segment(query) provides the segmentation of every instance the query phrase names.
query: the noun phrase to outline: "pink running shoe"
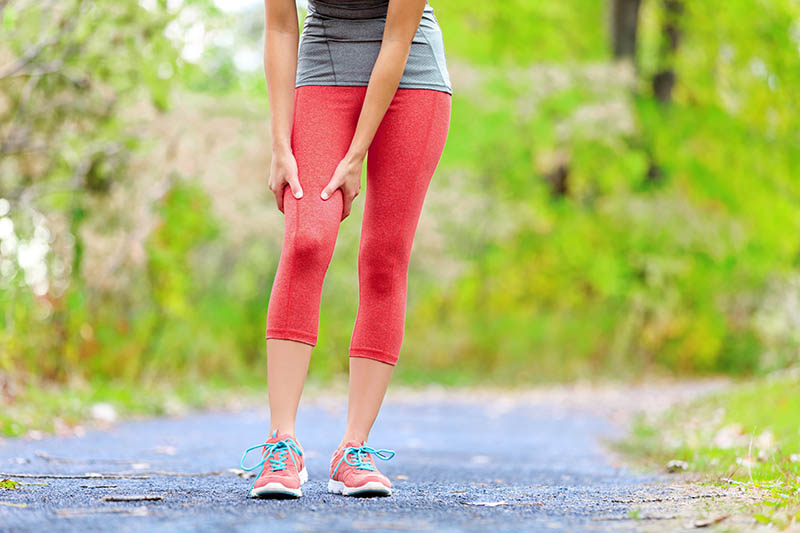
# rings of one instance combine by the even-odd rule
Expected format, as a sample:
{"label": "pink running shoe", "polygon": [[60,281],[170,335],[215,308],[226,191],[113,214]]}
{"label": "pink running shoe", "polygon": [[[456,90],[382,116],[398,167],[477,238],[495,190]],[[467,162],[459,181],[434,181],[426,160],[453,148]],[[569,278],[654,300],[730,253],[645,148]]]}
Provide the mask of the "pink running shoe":
{"label": "pink running shoe", "polygon": [[347,496],[390,496],[392,492],[390,480],[378,471],[371,456],[384,460],[388,460],[394,457],[395,451],[385,449],[377,450],[357,441],[348,441],[343,448],[338,449],[334,452],[331,462],[331,475],[328,484],[328,492],[336,494],[341,494]]}
{"label": "pink running shoe", "polygon": [[[260,472],[250,489],[250,496],[258,498],[267,498],[271,497],[280,498],[292,497],[296,498],[302,496],[301,485],[309,479],[304,462],[302,449],[292,436],[288,434],[277,434],[277,430],[274,430],[271,437],[265,443],[250,447],[244,453],[240,462],[241,468],[247,472],[261,468]],[[259,448],[263,448],[261,461],[252,467],[244,467],[244,461],[249,452]]]}

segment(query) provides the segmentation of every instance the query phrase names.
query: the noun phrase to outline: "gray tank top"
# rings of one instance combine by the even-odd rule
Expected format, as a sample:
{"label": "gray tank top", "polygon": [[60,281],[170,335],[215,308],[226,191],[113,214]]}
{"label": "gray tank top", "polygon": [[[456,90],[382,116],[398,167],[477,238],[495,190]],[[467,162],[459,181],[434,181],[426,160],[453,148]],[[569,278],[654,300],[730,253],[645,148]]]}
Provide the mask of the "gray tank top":
{"label": "gray tank top", "polygon": [[[366,86],[380,48],[389,0],[308,0],[308,9],[300,39],[296,86],[314,85]],[[412,41],[409,57],[399,87],[431,89],[452,93],[441,30],[430,5],[426,4],[420,24]]]}

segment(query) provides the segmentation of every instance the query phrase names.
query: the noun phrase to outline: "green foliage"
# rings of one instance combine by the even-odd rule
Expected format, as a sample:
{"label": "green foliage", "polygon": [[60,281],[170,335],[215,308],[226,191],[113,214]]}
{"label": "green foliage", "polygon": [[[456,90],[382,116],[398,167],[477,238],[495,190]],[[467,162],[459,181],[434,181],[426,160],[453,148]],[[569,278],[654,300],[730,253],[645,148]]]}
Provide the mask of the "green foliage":
{"label": "green foliage", "polygon": [[655,418],[639,418],[630,439],[620,445],[626,452],[662,467],[670,460],[684,460],[689,466],[689,471],[701,473],[706,479],[758,489],[759,501],[748,510],[760,522],[782,527],[788,524],[800,508],[800,432],[800,380],[795,372],[735,386],[686,406],[681,406]]}
{"label": "green foliage", "polygon": [[[455,91],[450,137],[430,194],[447,202],[426,206],[428,241],[444,243],[428,256],[413,255],[405,341],[397,378],[458,384],[486,381],[517,383],[599,376],[631,377],[646,374],[749,374],[796,363],[800,352],[795,306],[800,293],[800,198],[797,90],[798,4],[790,0],[736,0],[721,11],[711,3],[687,2],[676,23],[682,35],[675,51],[665,45],[663,1],[643,1],[637,68],[611,62],[605,1],[469,3],[441,0],[432,3],[443,28]],[[172,11],[168,2],[95,2],[72,0],[57,3],[9,2],[2,9],[0,125],[0,212],[0,372],[21,381],[117,380],[244,381],[262,377],[266,305],[281,243],[241,235],[238,220],[214,207],[227,191],[199,179],[207,146],[227,135],[269,146],[259,129],[266,120],[264,80],[259,70],[243,72],[237,65],[236,52],[261,50],[261,8],[231,16],[199,0]],[[357,303],[356,262],[360,216],[359,206],[343,227],[324,290],[319,345],[312,360],[312,375],[323,381],[343,373]],[[211,131],[190,148],[195,167],[174,162],[187,156],[175,140],[193,127],[191,109]],[[225,155],[219,182],[238,184],[239,173],[264,173],[266,168],[237,168],[242,155],[234,144]],[[667,105],[652,96],[652,76],[666,68],[673,68],[677,82]],[[207,48],[197,63],[187,63],[182,35],[207,30]],[[248,116],[247,126],[219,133],[216,121]],[[195,104],[189,92],[203,92],[213,106]],[[171,116],[176,87],[184,108]],[[140,133],[164,116],[163,129]]]}
{"label": "green foliage", "polygon": [[[541,73],[539,67],[482,69],[482,92],[455,96],[453,124],[443,165],[468,169],[481,192],[503,206],[484,213],[491,223],[515,228],[511,234],[497,240],[480,223],[465,229],[468,245],[457,253],[473,252],[467,273],[454,285],[428,287],[428,297],[410,312],[410,328],[417,338],[404,365],[423,365],[434,380],[456,367],[461,372],[517,382],[611,372],[619,377],[664,370],[674,373],[748,373],[798,360],[798,343],[777,341],[762,315],[779,324],[791,323],[792,310],[772,307],[769,290],[785,290],[792,294],[800,250],[800,192],[797,112],[794,96],[800,82],[785,62],[797,55],[796,4],[789,2],[771,3],[767,20],[754,16],[758,2],[740,2],[721,16],[713,15],[711,4],[693,3],[680,20],[684,38],[675,58],[678,83],[672,105],[660,105],[645,90],[631,97],[601,89],[609,81],[582,79],[555,84],[556,75],[568,80],[572,69]],[[644,28],[640,81],[652,74],[660,42],[658,2],[650,2],[642,16]],[[552,179],[563,169],[566,193],[554,194]],[[789,326],[779,326],[784,341],[794,337]],[[634,128],[626,129],[626,109],[633,114]],[[514,46],[524,50],[532,48],[514,38]],[[591,119],[608,114],[608,123]]]}
{"label": "green foliage", "polygon": [[607,44],[606,3],[593,0],[575,0],[568,2],[532,2],[525,0],[507,0],[502,3],[484,2],[461,2],[457,0],[436,0],[431,3],[444,34],[448,57],[464,59],[472,63],[491,65],[510,63],[529,63],[533,61],[564,61],[605,59],[610,55]]}

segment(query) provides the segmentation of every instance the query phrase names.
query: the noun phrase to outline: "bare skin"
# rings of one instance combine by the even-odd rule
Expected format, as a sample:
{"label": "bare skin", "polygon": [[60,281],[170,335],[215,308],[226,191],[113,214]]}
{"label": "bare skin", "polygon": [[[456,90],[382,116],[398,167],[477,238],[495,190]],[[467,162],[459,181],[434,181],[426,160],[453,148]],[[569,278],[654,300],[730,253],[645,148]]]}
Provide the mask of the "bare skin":
{"label": "bare skin", "polygon": [[295,421],[301,395],[308,369],[312,349],[310,345],[289,340],[279,339],[267,339],[268,363],[268,395],[270,410],[270,436],[275,429],[280,433],[286,433],[295,437]]}
{"label": "bare skin", "polygon": [[344,436],[338,447],[343,448],[345,442],[352,441],[364,442],[368,440],[369,434],[377,416],[386,392],[394,367],[388,364],[371,359],[350,357],[349,374],[348,418]]}
{"label": "bare skin", "polygon": [[[372,71],[356,129],[349,149],[321,194],[323,200],[330,198],[335,190],[341,188],[344,200],[342,220],[349,216],[353,201],[360,193],[363,165],[368,149],[397,89],[410,52],[411,42],[420,22],[426,0],[390,0],[381,47]],[[265,0],[265,18],[266,30],[264,62],[269,98],[273,144],[269,186],[275,197],[278,209],[283,213],[283,191],[287,185],[299,200],[303,194],[298,177],[297,163],[291,149],[291,133],[299,32],[295,0]],[[268,382],[271,429],[295,435],[295,419],[308,368],[312,347],[296,341],[269,338],[267,342],[268,364]],[[382,404],[394,367],[378,361],[362,358],[350,358],[350,375],[347,425],[340,446],[347,441],[366,442]]]}

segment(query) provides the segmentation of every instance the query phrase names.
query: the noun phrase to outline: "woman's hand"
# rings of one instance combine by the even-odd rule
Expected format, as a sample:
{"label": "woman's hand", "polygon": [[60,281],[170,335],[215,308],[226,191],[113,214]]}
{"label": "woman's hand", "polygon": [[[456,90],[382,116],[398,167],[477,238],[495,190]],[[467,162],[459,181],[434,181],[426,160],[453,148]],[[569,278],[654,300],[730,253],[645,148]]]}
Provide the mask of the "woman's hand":
{"label": "woman's hand", "polygon": [[355,198],[359,193],[361,185],[361,178],[365,156],[355,152],[348,152],[345,156],[339,163],[331,179],[321,193],[321,197],[324,201],[330,198],[337,189],[341,188],[343,195],[343,211],[341,220],[344,220],[350,214],[352,203]]}
{"label": "woman's hand", "polygon": [[275,196],[278,209],[284,213],[284,187],[288,184],[295,198],[301,199],[303,192],[299,182],[297,164],[294,156],[290,149],[273,150],[270,168],[269,187]]}
{"label": "woman's hand", "polygon": [[370,77],[355,132],[346,156],[339,163],[332,178],[320,195],[324,201],[330,198],[336,189],[342,187],[344,203],[342,221],[350,214],[352,202],[359,192],[364,158],[380,124],[398,88],[408,57],[413,37],[419,26],[425,5],[425,0],[389,0],[381,47]]}

